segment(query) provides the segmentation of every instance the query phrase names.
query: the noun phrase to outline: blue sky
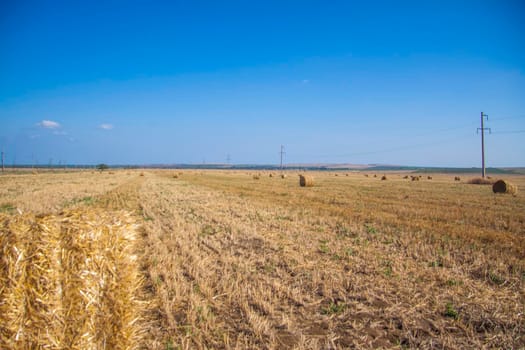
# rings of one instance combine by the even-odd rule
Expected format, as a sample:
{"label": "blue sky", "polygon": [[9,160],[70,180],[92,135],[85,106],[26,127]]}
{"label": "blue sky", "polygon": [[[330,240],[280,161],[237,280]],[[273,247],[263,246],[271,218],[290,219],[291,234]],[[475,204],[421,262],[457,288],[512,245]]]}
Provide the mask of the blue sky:
{"label": "blue sky", "polygon": [[487,166],[525,166],[525,6],[522,1],[169,1],[164,2],[142,1],[0,1],[0,146],[5,150],[7,163],[25,164],[72,163],[80,164],[211,163],[225,162],[229,154],[232,163],[279,163],[280,144],[285,145],[287,163],[372,163],[426,166],[480,166],[480,136],[476,134],[481,110],[490,116],[486,125],[494,132],[486,137]]}

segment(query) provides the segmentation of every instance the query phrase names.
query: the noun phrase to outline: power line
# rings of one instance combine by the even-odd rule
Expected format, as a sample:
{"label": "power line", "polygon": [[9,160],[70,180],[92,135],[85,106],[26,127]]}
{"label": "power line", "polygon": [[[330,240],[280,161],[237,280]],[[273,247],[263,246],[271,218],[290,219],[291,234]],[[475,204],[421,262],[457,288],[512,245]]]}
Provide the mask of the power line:
{"label": "power line", "polygon": [[484,142],[484,131],[487,130],[491,133],[491,129],[489,128],[485,128],[484,125],[484,121],[485,117],[488,121],[488,115],[487,115],[482,112],[481,113],[481,127],[477,129],[477,132],[481,131],[481,138],[482,166],[482,178],[486,177],[485,176],[485,161]]}
{"label": "power line", "polygon": [[492,121],[508,120],[515,119],[525,119],[525,115],[520,115],[518,116],[505,116],[497,118],[491,118]]}
{"label": "power line", "polygon": [[512,134],[525,133],[525,130],[517,130],[513,131],[503,131],[493,132],[492,135],[508,134]]}
{"label": "power line", "polygon": [[473,135],[471,133],[467,134],[458,135],[437,141],[433,142],[420,143],[416,143],[403,146],[394,147],[390,147],[387,149],[381,149],[373,151],[367,151],[357,152],[338,154],[296,154],[292,156],[299,157],[315,157],[319,158],[336,157],[345,157],[376,154],[395,152],[401,150],[422,148],[430,146],[441,145],[445,142],[447,142],[465,138]]}
{"label": "power line", "polygon": [[280,156],[280,168],[282,171],[283,167],[283,156],[286,152],[284,150],[284,145],[281,145]]}

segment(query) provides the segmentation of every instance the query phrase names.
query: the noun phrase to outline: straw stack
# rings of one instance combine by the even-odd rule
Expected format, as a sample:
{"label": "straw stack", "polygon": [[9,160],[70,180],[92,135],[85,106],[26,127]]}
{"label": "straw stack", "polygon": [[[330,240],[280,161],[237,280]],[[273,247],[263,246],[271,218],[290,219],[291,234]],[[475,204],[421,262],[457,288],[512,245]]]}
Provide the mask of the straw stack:
{"label": "straw stack", "polygon": [[127,212],[110,213],[92,209],[88,209],[65,212],[59,215],[34,216],[30,214],[0,217],[0,304],[0,349],[12,348],[123,349],[140,348],[142,334],[140,325],[144,305],[138,298],[141,282],[135,250],[136,224]]}

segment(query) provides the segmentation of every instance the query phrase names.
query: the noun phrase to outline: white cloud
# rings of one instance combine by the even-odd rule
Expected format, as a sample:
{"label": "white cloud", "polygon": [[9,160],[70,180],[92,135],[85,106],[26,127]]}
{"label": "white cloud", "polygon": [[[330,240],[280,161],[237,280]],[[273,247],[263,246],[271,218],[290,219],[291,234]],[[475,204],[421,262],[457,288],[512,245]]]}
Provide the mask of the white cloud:
{"label": "white cloud", "polygon": [[49,129],[57,129],[61,127],[61,126],[58,122],[47,120],[42,120],[41,122],[37,123],[38,126]]}
{"label": "white cloud", "polygon": [[115,127],[111,124],[104,123],[99,125],[99,128],[105,130],[110,130],[114,128]]}

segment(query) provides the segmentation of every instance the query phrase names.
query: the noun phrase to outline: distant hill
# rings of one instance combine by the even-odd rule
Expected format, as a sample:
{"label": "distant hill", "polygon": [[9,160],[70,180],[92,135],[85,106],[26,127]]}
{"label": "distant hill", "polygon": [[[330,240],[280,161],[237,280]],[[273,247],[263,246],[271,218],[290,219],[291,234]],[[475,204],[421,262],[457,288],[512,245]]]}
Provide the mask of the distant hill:
{"label": "distant hill", "polygon": [[[367,168],[367,170],[372,171],[409,171],[425,173],[470,173],[477,174],[481,173],[481,168],[460,168],[438,167],[418,167],[396,166],[375,166]],[[514,169],[521,169],[519,168],[486,168],[486,174],[519,174],[519,172]],[[521,173],[525,174],[525,171]]]}
{"label": "distant hill", "polygon": [[[471,174],[481,173],[481,168],[464,168],[442,167],[423,167],[392,165],[368,164],[353,164],[347,163],[343,164],[315,163],[298,163],[296,164],[288,164],[283,168],[286,170],[292,170],[339,171],[345,170],[352,171],[400,171],[426,173],[473,173]],[[158,165],[148,165],[143,167],[159,168],[200,169],[234,169],[257,170],[278,170],[281,168],[277,165],[263,164],[237,164],[233,165],[227,164],[172,164]],[[525,174],[525,168],[486,168],[487,174]]]}
{"label": "distant hill", "polygon": [[[481,168],[427,167],[408,166],[396,165],[366,164],[358,164],[344,163],[340,164],[320,163],[298,163],[284,165],[284,170],[301,170],[324,171],[378,171],[397,171],[427,173],[468,173],[477,174],[481,173]],[[250,170],[279,170],[280,166],[269,164],[228,164],[220,163],[212,164],[163,164],[123,165],[109,165],[110,168],[125,168],[130,169],[139,168],[162,169],[227,169]],[[51,166],[45,165],[36,166],[26,165],[16,165],[17,169],[29,168],[46,169],[69,169],[94,168],[93,165],[77,165],[71,165]],[[521,174],[525,175],[525,167],[512,167],[492,168],[486,168],[487,174]]]}

